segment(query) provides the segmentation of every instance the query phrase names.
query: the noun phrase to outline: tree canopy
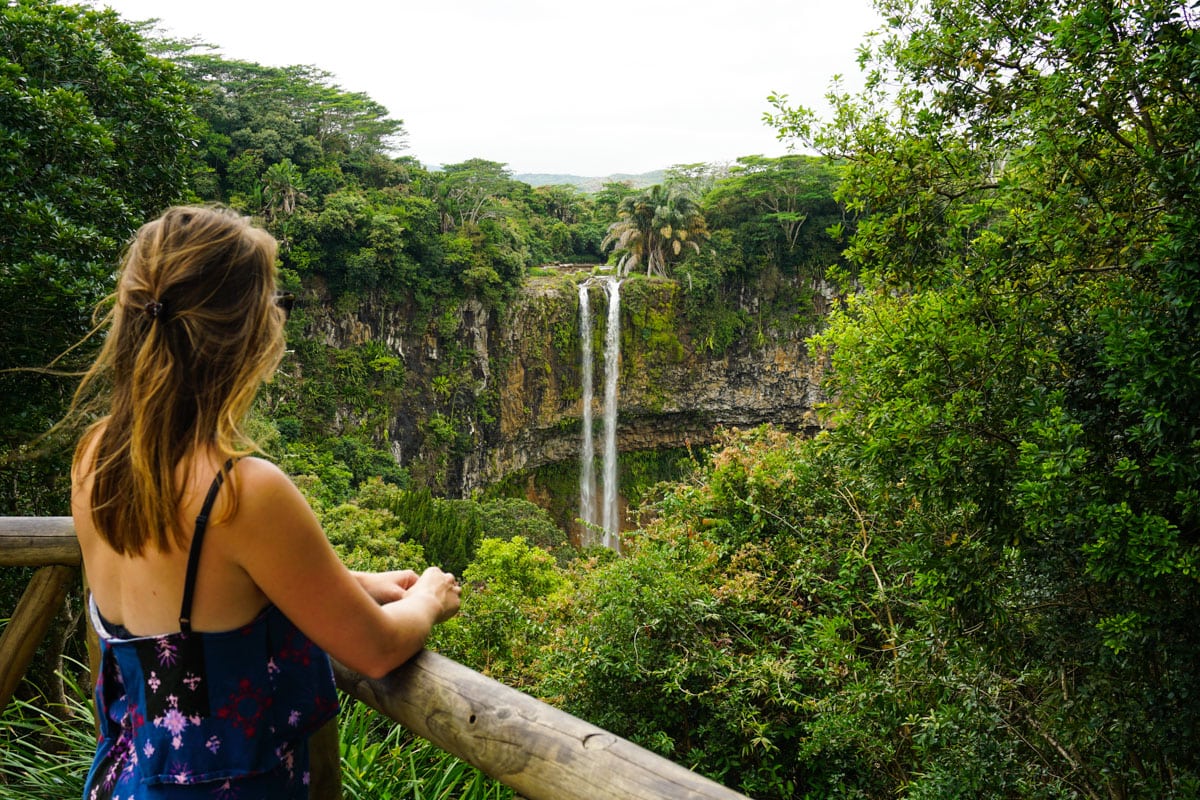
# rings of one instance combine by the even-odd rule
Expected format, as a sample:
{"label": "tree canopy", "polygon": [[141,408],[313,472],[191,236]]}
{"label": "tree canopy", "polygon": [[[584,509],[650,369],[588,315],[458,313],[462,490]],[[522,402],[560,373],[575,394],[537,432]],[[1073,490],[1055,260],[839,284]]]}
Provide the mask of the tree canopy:
{"label": "tree canopy", "polygon": [[[854,497],[854,508],[885,583],[908,602],[887,604],[896,626],[909,626],[897,670],[911,652],[945,663],[946,694],[907,722],[924,773],[917,786],[979,785],[993,796],[1186,796],[1196,790],[1200,640],[1193,622],[1200,610],[1200,415],[1198,206],[1195,144],[1199,139],[1195,11],[1174,2],[996,4],[964,0],[917,3],[880,2],[889,29],[868,53],[869,82],[863,95],[836,95],[830,123],[775,97],[779,129],[848,162],[839,197],[862,216],[847,255],[859,269],[862,290],[834,314],[818,342],[831,356],[834,430],[827,438],[845,476],[868,480],[871,494]],[[1021,767],[997,761],[997,741]]]}
{"label": "tree canopy", "polygon": [[[190,106],[192,90],[176,67],[149,54],[138,31],[112,13],[29,0],[0,5],[0,223],[0,305],[7,310],[0,332],[0,447],[3,454],[30,442],[59,419],[72,387],[59,378],[5,369],[44,367],[88,332],[92,307],[109,292],[119,249],[137,226],[186,194],[185,183],[194,163],[191,146],[198,125]],[[58,480],[27,472],[19,481],[4,481],[6,513],[40,507],[44,501],[63,514],[63,463],[44,465]],[[77,360],[67,360],[59,368],[77,367]]]}

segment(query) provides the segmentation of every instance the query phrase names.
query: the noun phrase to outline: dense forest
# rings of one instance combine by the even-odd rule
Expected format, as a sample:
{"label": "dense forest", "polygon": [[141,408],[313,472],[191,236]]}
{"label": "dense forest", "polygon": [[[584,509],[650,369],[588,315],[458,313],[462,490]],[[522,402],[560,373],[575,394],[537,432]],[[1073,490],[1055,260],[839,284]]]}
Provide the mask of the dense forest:
{"label": "dense forest", "polygon": [[[260,398],[254,424],[263,447],[298,480],[346,561],[359,568],[444,563],[466,578],[462,614],[438,630],[433,648],[757,798],[1193,798],[1200,795],[1200,251],[1200,41],[1194,4],[1148,0],[992,4],[981,0],[876,0],[886,24],[860,51],[867,87],[851,95],[834,86],[825,118],[773,95],[765,122],[813,155],[747,156],[730,165],[677,165],[645,190],[611,182],[595,193],[517,182],[503,164],[477,158],[432,171],[403,153],[404,125],[368,96],[341,88],[319,67],[264,67],[165,40],[106,11],[22,0],[0,6],[0,199],[0,509],[5,514],[65,514],[69,433],[40,440],[61,415],[92,342],[76,347],[109,290],[121,246],[139,224],[172,202],[222,202],[253,216],[280,240],[280,279],[303,300],[287,331],[294,360]],[[468,300],[499,310],[530,280],[557,263],[608,264],[634,281],[678,283],[688,322],[710,349],[767,326],[795,325],[795,297],[782,314],[759,318],[735,301],[747,285],[785,296],[801,283],[830,282],[843,294],[809,345],[829,361],[824,431],[809,438],[775,428],[722,432],[716,445],[675,458],[676,479],[639,490],[644,527],[628,534],[624,554],[575,550],[543,510],[520,498],[442,496],[438,471],[398,462],[387,449],[388,411],[423,396],[435,411],[418,421],[429,447],[451,456],[496,400],[462,393],[452,366],[419,386],[405,357],[380,340],[339,348],[312,335],[312,315],[387,305],[416,329],[451,337],[448,312]],[[42,732],[36,693],[55,698],[51,652],[1,733],[0,796],[58,797],[17,759]],[[405,750],[374,747],[370,770],[385,787],[401,780]],[[27,575],[0,573],[0,616],[7,615]],[[362,775],[350,753],[348,793]]]}

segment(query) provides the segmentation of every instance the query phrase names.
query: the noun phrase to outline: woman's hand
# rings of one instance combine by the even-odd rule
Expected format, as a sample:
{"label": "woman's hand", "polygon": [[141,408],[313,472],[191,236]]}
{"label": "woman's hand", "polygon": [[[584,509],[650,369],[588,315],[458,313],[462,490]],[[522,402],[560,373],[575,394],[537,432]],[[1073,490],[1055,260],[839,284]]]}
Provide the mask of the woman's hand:
{"label": "woman's hand", "polygon": [[453,574],[445,572],[437,567],[428,567],[406,593],[406,596],[427,595],[434,601],[438,610],[434,623],[444,622],[456,614],[459,609],[461,592],[461,586]]}
{"label": "woman's hand", "polygon": [[353,572],[354,576],[373,599],[381,605],[398,601],[415,594],[427,595],[434,605],[436,623],[443,622],[456,614],[460,603],[461,587],[453,574],[445,572],[437,567],[429,567],[419,576],[412,570],[405,570],[376,573],[364,572]]}
{"label": "woman's hand", "polygon": [[400,570],[384,572],[354,572],[353,575],[372,598],[381,605],[403,599],[411,588],[418,582],[419,576],[414,570]]}

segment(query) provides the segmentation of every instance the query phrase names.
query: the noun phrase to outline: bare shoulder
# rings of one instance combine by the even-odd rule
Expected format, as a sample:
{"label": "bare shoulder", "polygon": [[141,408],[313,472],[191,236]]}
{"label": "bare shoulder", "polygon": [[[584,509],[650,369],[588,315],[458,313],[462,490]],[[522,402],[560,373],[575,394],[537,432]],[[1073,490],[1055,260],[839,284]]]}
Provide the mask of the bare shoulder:
{"label": "bare shoulder", "polygon": [[234,469],[238,495],[236,521],[240,526],[249,528],[260,534],[268,535],[273,531],[287,531],[293,534],[298,530],[321,530],[315,516],[307,501],[293,482],[278,466],[267,460],[254,457],[247,457],[240,460]]}
{"label": "bare shoulder", "polygon": [[300,491],[284,471],[264,458],[248,457],[240,459],[234,470],[235,479],[238,484],[239,506],[244,506],[248,510],[257,510],[284,501],[308,505]]}
{"label": "bare shoulder", "polygon": [[235,469],[237,479],[240,485],[247,490],[256,490],[260,492],[285,491],[289,488],[295,491],[295,487],[290,479],[277,465],[266,459],[255,457],[244,457],[237,462]]}

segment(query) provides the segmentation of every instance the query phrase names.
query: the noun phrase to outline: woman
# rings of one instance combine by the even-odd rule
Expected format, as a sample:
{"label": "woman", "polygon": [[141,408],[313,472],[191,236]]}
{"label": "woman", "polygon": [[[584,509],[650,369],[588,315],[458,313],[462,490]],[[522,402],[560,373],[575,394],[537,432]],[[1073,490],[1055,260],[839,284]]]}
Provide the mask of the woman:
{"label": "woman", "polygon": [[230,211],[178,206],[140,229],[124,258],[105,344],[75,397],[77,409],[96,396],[108,412],[81,437],[72,466],[72,512],[90,586],[89,611],[102,643],[96,700],[101,736],[84,798],[307,798],[307,737],[337,712],[328,654],[367,676],[381,677],[421,649],[433,625],[457,613],[460,590],[454,576],[432,567],[424,572],[352,573],[341,564],[301,493],[276,466],[257,457],[241,426],[259,386],[271,376],[283,353],[285,312],[275,301],[275,240]]}

